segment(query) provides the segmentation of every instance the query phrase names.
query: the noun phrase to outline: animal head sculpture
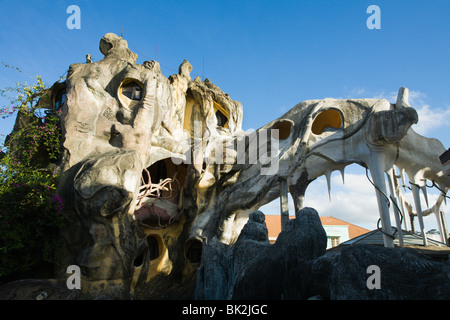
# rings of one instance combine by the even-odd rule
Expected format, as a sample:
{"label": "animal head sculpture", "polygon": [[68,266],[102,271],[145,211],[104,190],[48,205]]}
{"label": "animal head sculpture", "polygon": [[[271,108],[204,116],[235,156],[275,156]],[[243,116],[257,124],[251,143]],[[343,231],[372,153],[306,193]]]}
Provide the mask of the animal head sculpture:
{"label": "animal head sculpture", "polygon": [[[287,183],[298,211],[301,207],[306,188],[311,181],[334,170],[341,170],[350,163],[358,163],[369,168],[379,188],[383,188],[380,176],[395,165],[405,169],[415,184],[423,184],[422,178],[432,179],[443,188],[449,188],[450,182],[437,158],[445,150],[439,142],[421,137],[409,128],[418,121],[417,112],[407,104],[407,89],[401,88],[397,104],[375,99],[343,100],[327,99],[302,102],[278,119],[250,134],[242,130],[242,106],[208,80],[190,79],[191,66],[186,60],[181,64],[178,73],[167,78],[162,75],[158,63],[153,61],[136,64],[137,55],[130,51],[125,40],[113,34],[106,34],[100,41],[100,50],[105,56],[100,62],[71,65],[66,81],[55,90],[56,100],[67,97],[62,107],[63,149],[62,176],[58,190],[65,201],[65,211],[75,219],[65,233],[65,263],[79,265],[82,272],[82,290],[88,294],[127,298],[174,298],[191,297],[203,241],[216,235],[223,243],[231,244],[236,240],[250,212],[278,197],[281,182]],[[429,142],[426,153],[417,149],[417,140],[421,146]]]}

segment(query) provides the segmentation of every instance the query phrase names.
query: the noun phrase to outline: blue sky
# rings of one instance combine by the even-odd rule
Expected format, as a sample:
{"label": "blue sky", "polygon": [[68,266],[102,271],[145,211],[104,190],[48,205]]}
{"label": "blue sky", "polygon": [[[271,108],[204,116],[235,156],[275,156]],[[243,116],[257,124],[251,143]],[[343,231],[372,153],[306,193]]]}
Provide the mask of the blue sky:
{"label": "blue sky", "polygon": [[[73,63],[84,62],[88,52],[96,62],[103,57],[98,48],[100,39],[105,33],[113,32],[124,37],[128,42],[130,49],[139,55],[138,63],[155,59],[161,64],[163,74],[167,76],[175,73],[183,60],[187,59],[194,67],[192,74],[207,77],[235,100],[241,101],[244,108],[244,129],[257,128],[276,118],[301,101],[310,99],[384,97],[394,103],[397,90],[403,85],[411,90],[411,105],[420,112],[419,132],[429,137],[439,138],[447,149],[450,144],[450,0],[418,1],[345,0],[283,1],[37,1],[0,0],[0,61],[19,68],[30,75],[42,75],[46,83],[53,84]],[[0,87],[14,86],[16,82],[34,82],[27,74],[21,74],[9,69],[0,68]],[[369,30],[366,25],[368,5],[378,5],[381,10],[381,29]],[[79,5],[81,12],[81,29],[68,29],[65,24],[70,15],[66,12],[68,5]],[[0,120],[0,134],[7,134],[11,131],[14,119]],[[373,226],[373,219],[366,224]]]}

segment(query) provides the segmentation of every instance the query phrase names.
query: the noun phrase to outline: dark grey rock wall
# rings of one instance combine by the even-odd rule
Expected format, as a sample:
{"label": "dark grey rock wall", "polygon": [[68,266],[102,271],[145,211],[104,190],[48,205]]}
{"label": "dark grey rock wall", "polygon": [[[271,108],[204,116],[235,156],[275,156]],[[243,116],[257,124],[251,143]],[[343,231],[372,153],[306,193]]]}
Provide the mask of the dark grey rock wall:
{"label": "dark grey rock wall", "polygon": [[[202,262],[197,275],[196,298],[209,300],[220,299],[240,300],[245,299],[353,299],[381,300],[396,299],[450,299],[450,265],[432,259],[410,248],[387,248],[375,246],[348,246],[339,251],[326,251],[327,238],[316,211],[311,208],[304,208],[287,225],[280,234],[275,244],[269,245],[264,214],[258,211],[252,213],[237,242],[231,248],[214,238],[203,247]],[[367,285],[374,273],[367,268],[374,265],[379,268],[379,288],[370,289]]]}

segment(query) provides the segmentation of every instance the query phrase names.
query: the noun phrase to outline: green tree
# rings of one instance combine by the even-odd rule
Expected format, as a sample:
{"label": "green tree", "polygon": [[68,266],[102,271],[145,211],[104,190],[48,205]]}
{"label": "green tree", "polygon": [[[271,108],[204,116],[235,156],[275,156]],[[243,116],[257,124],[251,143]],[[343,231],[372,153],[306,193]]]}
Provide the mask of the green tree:
{"label": "green tree", "polygon": [[[46,113],[37,113],[38,109],[49,107],[41,101],[48,101],[48,90],[41,77],[37,75],[35,84],[31,85],[17,83],[15,88],[7,88],[0,90],[0,95],[6,98],[7,104],[0,111],[0,115],[5,118],[17,113],[14,129],[5,140],[0,153],[0,283],[20,278],[51,277],[58,259],[61,248],[60,231],[67,221],[63,213],[63,203],[61,198],[55,193],[58,179],[58,158],[60,154],[60,146],[61,134],[59,116],[58,112],[49,109]],[[12,67],[2,64],[6,67]]]}

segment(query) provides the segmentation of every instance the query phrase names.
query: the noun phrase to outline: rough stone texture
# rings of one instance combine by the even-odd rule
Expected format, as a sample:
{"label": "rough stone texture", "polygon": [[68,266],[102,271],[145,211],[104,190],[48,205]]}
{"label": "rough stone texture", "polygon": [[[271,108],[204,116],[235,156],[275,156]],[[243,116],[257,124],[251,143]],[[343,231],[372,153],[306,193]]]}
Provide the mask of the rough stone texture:
{"label": "rough stone texture", "polygon": [[0,300],[70,300],[79,299],[81,296],[81,290],[69,290],[64,281],[50,280],[25,279],[23,280],[14,281],[0,287]]}
{"label": "rough stone texture", "polygon": [[[326,249],[327,241],[326,235],[316,211],[311,208],[305,208],[296,214],[296,219],[288,221],[285,227],[273,245],[268,244],[265,251],[259,250],[252,263],[244,264],[237,276],[231,292],[231,299],[305,299],[313,295],[310,291],[310,261],[324,254]],[[240,257],[244,259],[243,248],[241,248],[242,253]]]}
{"label": "rough stone texture", "polygon": [[[203,247],[202,264],[197,277],[196,297],[200,299],[267,299],[300,298],[309,297],[307,270],[310,266],[310,261],[325,253],[327,240],[317,212],[311,208],[305,208],[297,214],[296,219],[290,220],[274,245],[269,244],[263,212],[252,212],[237,241],[230,249],[215,239]],[[293,284],[292,280],[295,280],[296,287],[293,291],[289,286]]]}
{"label": "rough stone texture", "polygon": [[[373,246],[350,246],[338,251],[326,252],[326,235],[322,227],[318,216],[314,209],[306,208],[298,213],[295,220],[290,220],[288,225],[280,234],[275,244],[271,245],[264,238],[264,225],[252,219],[252,215],[257,215],[260,222],[262,213],[253,212],[243,231],[254,230],[253,237],[249,232],[230,248],[215,239],[204,246],[201,266],[197,277],[196,298],[201,299],[235,299],[239,300],[278,299],[294,300],[301,299],[366,300],[375,300],[450,299],[450,265],[444,262],[438,262],[410,248],[389,248]],[[366,272],[370,265],[376,265],[381,269],[380,289],[369,289],[366,282],[371,274]]]}
{"label": "rough stone texture", "polygon": [[[445,263],[435,261],[411,248],[388,248],[372,246],[355,246],[344,249],[330,261],[329,287],[328,296],[331,299],[396,300],[448,300],[450,296],[450,266]],[[367,268],[371,265],[376,265],[380,267],[381,275],[381,289],[367,289],[366,282],[371,273],[367,273]]]}

